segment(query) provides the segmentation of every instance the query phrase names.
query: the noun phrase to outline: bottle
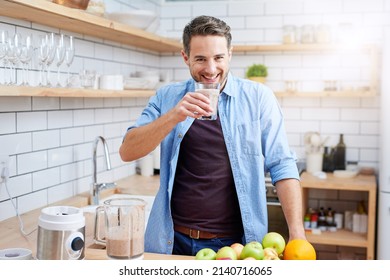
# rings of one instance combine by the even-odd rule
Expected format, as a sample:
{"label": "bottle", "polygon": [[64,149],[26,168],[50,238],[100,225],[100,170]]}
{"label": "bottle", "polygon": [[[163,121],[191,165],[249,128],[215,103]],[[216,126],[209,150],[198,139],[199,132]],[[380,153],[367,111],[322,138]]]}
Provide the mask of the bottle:
{"label": "bottle", "polygon": [[336,145],[333,156],[333,164],[334,170],[345,170],[346,168],[346,146],[344,142],[343,135],[344,134],[340,134],[339,143]]}
{"label": "bottle", "polygon": [[333,172],[333,155],[334,149],[329,147],[324,147],[323,162],[323,166],[322,171],[327,172]]}
{"label": "bottle", "polygon": [[311,228],[311,216],[308,212],[304,217],[304,229],[307,230]]}
{"label": "bottle", "polygon": [[311,214],[310,223],[310,228],[313,229],[317,229],[318,225],[318,214],[315,212]]}
{"label": "bottle", "polygon": [[334,221],[334,214],[331,208],[329,206],[328,208],[326,217],[326,221],[329,227]]}
{"label": "bottle", "polygon": [[309,230],[311,227],[311,216],[313,212],[314,211],[310,208],[309,208],[306,213],[304,217],[304,226],[305,230]]}
{"label": "bottle", "polygon": [[320,207],[319,213],[318,216],[318,221],[317,225],[320,230],[322,231],[326,231],[327,229],[326,217],[324,207]]}

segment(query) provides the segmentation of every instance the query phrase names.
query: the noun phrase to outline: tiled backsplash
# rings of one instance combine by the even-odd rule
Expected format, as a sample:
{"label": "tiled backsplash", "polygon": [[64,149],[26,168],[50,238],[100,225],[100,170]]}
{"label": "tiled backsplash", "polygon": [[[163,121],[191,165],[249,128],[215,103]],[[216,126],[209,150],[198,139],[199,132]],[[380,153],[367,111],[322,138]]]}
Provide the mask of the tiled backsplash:
{"label": "tiled backsplash", "polygon": [[[101,135],[108,140],[113,169],[104,172],[102,149],[98,147],[99,160],[98,164],[99,170],[98,181],[113,181],[135,173],[135,163],[123,164],[117,152],[127,127],[133,123],[148,99],[136,98],[77,98],[29,97],[0,97],[0,154],[10,155],[10,180],[8,185],[21,213],[89,190],[92,171],[92,144],[95,137]],[[385,0],[363,1],[342,0],[322,1],[299,0],[291,1],[286,0],[276,1],[266,0],[254,1],[207,1],[167,4],[151,1],[132,1],[128,8],[146,8],[161,12],[159,34],[169,37],[180,38],[183,27],[192,17],[202,14],[211,14],[222,18],[232,26],[233,44],[248,44],[281,43],[282,26],[288,24],[302,25],[309,24],[351,22],[364,32],[364,41],[380,44],[383,26],[390,25],[390,3]],[[286,119],[286,127],[291,147],[299,157],[304,157],[303,134],[308,131],[319,131],[321,135],[330,137],[328,145],[332,146],[337,143],[339,133],[344,133],[347,147],[347,160],[359,161],[361,165],[377,167],[379,158],[379,98],[284,97],[279,99]],[[276,91],[284,89],[284,80],[289,79],[300,80],[304,90],[322,88],[322,80],[332,78],[355,81],[365,81],[370,60],[360,54],[292,53],[275,53],[234,53],[231,66],[233,74],[243,77],[246,69],[251,63],[266,63],[269,67],[268,85]],[[189,77],[188,69],[180,56],[162,55],[79,34],[73,34],[76,38],[76,58],[70,70],[74,74],[83,69],[92,69],[101,74],[119,74],[128,75],[138,70],[157,69],[168,73],[172,80],[183,80]],[[0,17],[0,28],[37,35],[43,32],[70,33],[29,22]],[[0,189],[0,221],[15,215],[3,185]],[[37,67],[29,74],[33,82],[37,81],[38,72]],[[126,9],[124,1],[109,2]],[[67,74],[64,67],[61,79]]]}

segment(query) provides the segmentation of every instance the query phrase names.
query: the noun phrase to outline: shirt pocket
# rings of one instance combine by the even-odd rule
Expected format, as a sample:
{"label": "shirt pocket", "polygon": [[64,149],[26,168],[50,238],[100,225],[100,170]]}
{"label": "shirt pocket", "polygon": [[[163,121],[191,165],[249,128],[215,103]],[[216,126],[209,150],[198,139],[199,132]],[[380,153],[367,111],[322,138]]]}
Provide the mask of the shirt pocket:
{"label": "shirt pocket", "polygon": [[261,150],[261,133],[260,120],[256,120],[246,124],[242,124],[238,125],[238,128],[240,143],[244,154],[260,156],[262,154]]}

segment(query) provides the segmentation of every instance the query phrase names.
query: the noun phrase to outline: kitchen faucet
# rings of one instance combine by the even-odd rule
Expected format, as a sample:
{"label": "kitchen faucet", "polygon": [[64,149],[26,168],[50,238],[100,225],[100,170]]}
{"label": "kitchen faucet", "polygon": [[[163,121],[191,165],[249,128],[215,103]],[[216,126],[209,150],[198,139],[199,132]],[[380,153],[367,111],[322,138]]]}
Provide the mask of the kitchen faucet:
{"label": "kitchen faucet", "polygon": [[101,136],[99,136],[95,138],[95,139],[93,147],[93,175],[92,173],[93,179],[91,191],[91,204],[94,205],[98,205],[99,203],[99,194],[101,190],[109,188],[114,188],[116,185],[116,183],[97,183],[97,147],[99,142],[101,141],[103,145],[104,150],[104,154],[106,162],[106,166],[107,170],[111,170],[111,165],[110,161],[108,148],[106,140]]}

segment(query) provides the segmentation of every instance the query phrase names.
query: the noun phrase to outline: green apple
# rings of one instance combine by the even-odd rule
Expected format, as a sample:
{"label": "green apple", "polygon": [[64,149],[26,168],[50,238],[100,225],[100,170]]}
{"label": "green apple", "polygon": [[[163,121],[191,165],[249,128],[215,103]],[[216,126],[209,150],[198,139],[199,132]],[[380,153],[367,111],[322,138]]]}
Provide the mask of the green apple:
{"label": "green apple", "polygon": [[242,250],[244,247],[245,246],[240,243],[235,243],[230,246],[231,247],[235,250],[237,257],[237,259],[240,259],[240,257]]}
{"label": "green apple", "polygon": [[256,259],[252,257],[248,257],[244,259],[242,260],[256,260]]}
{"label": "green apple", "polygon": [[280,234],[276,232],[268,232],[264,237],[262,241],[262,244],[263,248],[274,248],[276,251],[278,255],[282,253],[283,253],[284,250],[286,245],[284,237]]}
{"label": "green apple", "polygon": [[216,255],[216,259],[219,260],[237,260],[237,256],[236,252],[232,247],[228,246],[224,246],[217,251]]}
{"label": "green apple", "polygon": [[197,260],[215,260],[217,255],[215,251],[213,249],[209,248],[204,248],[200,250],[199,250],[196,255],[195,258]]}
{"label": "green apple", "polygon": [[257,241],[253,241],[248,243],[247,243],[242,250],[240,257],[242,259],[246,259],[249,257],[255,258],[257,260],[262,260],[264,256],[264,252],[263,247],[261,243]]}

